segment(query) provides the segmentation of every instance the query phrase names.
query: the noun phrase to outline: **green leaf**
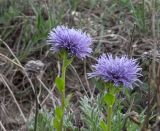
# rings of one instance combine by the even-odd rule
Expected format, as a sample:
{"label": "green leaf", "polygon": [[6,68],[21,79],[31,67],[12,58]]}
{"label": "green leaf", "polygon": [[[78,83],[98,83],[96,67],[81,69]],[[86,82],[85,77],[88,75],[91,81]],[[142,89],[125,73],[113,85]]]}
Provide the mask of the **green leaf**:
{"label": "green leaf", "polygon": [[114,104],[115,100],[115,96],[112,94],[109,93],[105,94],[104,98],[104,102],[109,106],[112,106]]}
{"label": "green leaf", "polygon": [[106,123],[102,120],[101,120],[99,124],[101,125],[99,126],[103,129],[101,130],[107,131],[108,129],[108,127]]}
{"label": "green leaf", "polygon": [[58,77],[56,77],[55,83],[60,93],[63,93],[65,86],[64,80],[62,78]]}

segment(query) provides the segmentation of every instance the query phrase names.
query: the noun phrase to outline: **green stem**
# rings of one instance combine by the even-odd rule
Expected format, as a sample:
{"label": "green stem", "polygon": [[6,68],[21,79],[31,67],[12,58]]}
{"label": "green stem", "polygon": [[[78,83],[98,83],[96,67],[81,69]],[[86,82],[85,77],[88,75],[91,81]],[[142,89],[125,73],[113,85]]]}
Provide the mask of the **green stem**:
{"label": "green stem", "polygon": [[[64,81],[64,87],[65,85],[65,78],[66,70],[67,66],[65,65],[66,61],[66,57],[65,56],[63,60],[62,71],[62,76],[61,76]],[[62,108],[66,107],[65,106],[65,101],[64,103],[65,99],[65,86],[64,89],[62,93],[62,101],[61,99],[62,104]]]}
{"label": "green stem", "polygon": [[112,119],[112,105],[108,105],[108,115],[107,119],[108,125],[107,123],[108,127],[108,131],[111,131]]}
{"label": "green stem", "polygon": [[63,113],[60,123],[60,131],[64,130],[63,129],[63,120],[65,108],[65,77],[67,65],[65,65],[65,64],[67,60],[66,56],[64,53],[63,59],[62,72],[61,78],[64,80],[64,89],[61,95],[62,95],[61,100],[61,108]]}

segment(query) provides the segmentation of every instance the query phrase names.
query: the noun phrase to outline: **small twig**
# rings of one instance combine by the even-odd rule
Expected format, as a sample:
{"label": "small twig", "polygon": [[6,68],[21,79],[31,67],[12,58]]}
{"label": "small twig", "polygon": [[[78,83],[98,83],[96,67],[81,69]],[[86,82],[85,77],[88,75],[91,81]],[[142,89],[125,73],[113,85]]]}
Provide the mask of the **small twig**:
{"label": "small twig", "polygon": [[107,34],[109,35],[105,35],[94,37],[94,40],[92,41],[98,41],[99,38],[114,37],[118,37],[125,41],[129,41],[128,40],[120,35],[116,34]]}
{"label": "small twig", "polygon": [[7,131],[3,125],[1,121],[0,120],[0,125],[3,131]]}
{"label": "small twig", "polygon": [[92,94],[90,86],[87,78],[86,65],[86,61],[84,61],[84,74],[87,86],[87,87],[89,91],[91,97],[92,95]]}
{"label": "small twig", "polygon": [[19,61],[10,48],[7,44],[6,42],[1,39],[0,40],[7,48],[13,56],[19,65],[21,65],[20,61]]}
{"label": "small twig", "polygon": [[156,54],[157,44],[156,37],[155,24],[156,26],[155,17],[156,17],[155,6],[156,3],[155,0],[152,0],[152,32],[154,44],[154,48],[153,51],[154,49],[153,54],[152,69],[152,73],[153,77],[152,75],[154,81],[156,81],[156,60],[157,52]]}
{"label": "small twig", "polygon": [[149,76],[148,80],[149,84],[148,95],[148,99],[147,112],[146,116],[144,120],[143,125],[141,129],[141,131],[143,131],[147,129],[148,129],[149,124],[149,120],[151,108],[151,104],[150,106],[151,102],[151,91],[150,87],[152,86],[151,77],[151,67],[149,67]]}
{"label": "small twig", "polygon": [[37,89],[35,89],[35,93],[36,101],[36,107],[35,118],[34,127],[34,131],[37,131],[37,123],[38,115],[39,107],[37,95]]}
{"label": "small twig", "polygon": [[19,111],[20,111],[20,113],[22,116],[24,120],[24,122],[28,122],[27,121],[24,115],[24,114],[21,109],[12,91],[7,83],[3,77],[2,74],[0,74],[2,81],[4,84],[5,86],[6,84],[6,86],[14,100],[17,106]]}
{"label": "small twig", "polygon": [[[43,88],[44,86],[44,88],[48,93],[50,97],[51,95],[52,103],[53,101],[53,106],[56,107],[54,100],[55,101],[53,98],[54,97],[52,93],[53,92],[49,90],[41,80],[38,76],[37,79],[42,85]],[[44,104],[44,101],[42,101],[41,106]]]}
{"label": "small twig", "polygon": [[94,56],[90,55],[89,54],[89,58],[90,58],[95,61],[97,61],[97,60]]}
{"label": "small twig", "polygon": [[[60,76],[61,72],[61,69],[59,61],[57,63],[58,71],[58,75],[56,76]],[[49,93],[42,102],[41,105],[43,105],[47,99],[51,96],[53,96]],[[51,94],[53,92],[56,86],[56,84],[53,84],[51,91]]]}
{"label": "small twig", "polygon": [[10,52],[17,62],[17,63],[11,60],[7,57],[0,53],[0,55],[4,57],[4,58],[8,58],[6,59],[13,63],[19,67],[22,67],[20,68],[24,71],[23,72],[26,76],[31,86],[34,93],[35,93],[34,86],[26,71],[25,72],[25,68],[23,67],[18,59],[14,54],[10,48],[7,44],[6,42],[1,39],[0,40],[7,48]]}
{"label": "small twig", "polygon": [[[50,96],[53,96],[49,93],[44,99],[41,103],[41,107],[43,105]],[[52,90],[51,88],[51,92],[53,92],[56,86],[56,84],[54,84]]]}
{"label": "small twig", "polygon": [[128,56],[131,57],[132,53],[132,44],[134,36],[135,27],[135,23],[133,29],[134,30],[132,30],[130,42],[129,42],[128,46],[127,50],[128,48]]}
{"label": "small twig", "polygon": [[73,67],[75,66],[70,65],[71,69],[72,68],[76,75],[83,89],[87,96],[88,96],[88,94],[80,78],[75,68]]}
{"label": "small twig", "polygon": [[1,56],[12,63],[21,68],[24,69],[24,67],[18,64],[12,60],[8,58],[8,57],[3,54],[0,53],[0,57]]}
{"label": "small twig", "polygon": [[160,63],[158,68],[159,72],[158,70],[159,75],[158,73],[157,87],[157,111],[159,116],[160,116]]}
{"label": "small twig", "polygon": [[[128,117],[129,116],[125,115],[123,122],[123,124],[122,131],[125,131],[128,118]],[[135,95],[134,95],[128,110],[125,114],[128,114],[130,113],[133,105],[134,105]]]}

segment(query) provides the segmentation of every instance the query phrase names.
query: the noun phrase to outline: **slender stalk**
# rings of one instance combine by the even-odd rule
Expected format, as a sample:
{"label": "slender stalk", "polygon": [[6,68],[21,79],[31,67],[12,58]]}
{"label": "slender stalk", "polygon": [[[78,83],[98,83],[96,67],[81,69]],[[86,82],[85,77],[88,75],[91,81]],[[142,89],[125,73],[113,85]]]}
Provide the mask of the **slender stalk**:
{"label": "slender stalk", "polygon": [[146,29],[145,16],[145,0],[142,0],[142,13],[143,11],[142,18],[143,26],[143,30],[145,33]]}
{"label": "slender stalk", "polygon": [[[62,68],[62,76],[61,76],[64,81],[64,86],[65,84],[65,78],[67,65],[65,65],[66,61],[66,56],[64,56]],[[65,86],[62,94],[62,107],[64,108],[65,105],[64,105],[65,91]]]}
{"label": "slender stalk", "polygon": [[107,122],[108,124],[107,123],[108,127],[108,131],[111,131],[112,119],[112,105],[109,105],[108,108],[108,113]]}
{"label": "slender stalk", "polygon": [[[64,89],[62,93],[62,97],[61,95],[62,99],[61,97],[61,103],[62,105],[61,106],[63,114],[61,119],[60,126],[60,131],[64,130],[63,129],[63,121],[65,106],[65,86]],[[67,59],[65,54],[64,53],[63,59],[62,72],[62,76],[61,77],[64,81],[64,87],[65,85],[65,78],[67,65],[65,65]]]}
{"label": "slender stalk", "polygon": [[112,112],[115,101],[116,91],[117,93],[116,89],[112,83],[109,83],[109,87],[106,96],[105,94],[105,99],[107,106],[107,131],[112,131]]}
{"label": "slender stalk", "polygon": [[34,127],[34,131],[37,131],[37,124],[38,112],[38,107],[39,109],[38,104],[37,93],[37,89],[35,89],[35,96],[36,102],[36,106],[35,119]]}

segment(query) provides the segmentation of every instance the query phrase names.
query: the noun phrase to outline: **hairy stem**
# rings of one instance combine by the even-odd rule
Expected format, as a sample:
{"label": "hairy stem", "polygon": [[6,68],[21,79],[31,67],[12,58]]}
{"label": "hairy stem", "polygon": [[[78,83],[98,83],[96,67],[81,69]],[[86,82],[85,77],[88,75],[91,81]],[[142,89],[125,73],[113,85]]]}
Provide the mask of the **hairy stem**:
{"label": "hairy stem", "polygon": [[108,108],[108,113],[107,122],[108,124],[107,123],[108,127],[108,131],[111,131],[112,119],[112,105],[109,105]]}
{"label": "hairy stem", "polygon": [[[63,113],[60,123],[60,131],[64,130],[63,129],[63,120],[65,108],[65,86],[64,89],[62,93],[61,100],[61,108]],[[64,53],[63,59],[62,72],[61,78],[64,80],[64,87],[65,85],[65,78],[67,65],[65,64],[67,60],[66,56]]]}

